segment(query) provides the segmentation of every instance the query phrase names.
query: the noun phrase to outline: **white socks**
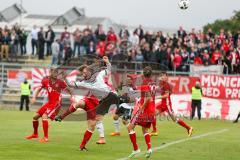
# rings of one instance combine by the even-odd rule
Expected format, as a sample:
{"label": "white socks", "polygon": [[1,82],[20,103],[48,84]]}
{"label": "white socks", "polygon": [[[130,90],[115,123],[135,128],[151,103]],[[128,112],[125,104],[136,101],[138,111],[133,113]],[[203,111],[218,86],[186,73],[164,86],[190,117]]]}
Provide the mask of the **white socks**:
{"label": "white socks", "polygon": [[98,121],[96,125],[97,131],[98,129],[99,135],[102,139],[103,138],[105,137],[104,134],[104,127],[102,121]]}
{"label": "white socks", "polygon": [[120,131],[120,125],[119,118],[118,120],[114,120],[115,132],[119,133]]}

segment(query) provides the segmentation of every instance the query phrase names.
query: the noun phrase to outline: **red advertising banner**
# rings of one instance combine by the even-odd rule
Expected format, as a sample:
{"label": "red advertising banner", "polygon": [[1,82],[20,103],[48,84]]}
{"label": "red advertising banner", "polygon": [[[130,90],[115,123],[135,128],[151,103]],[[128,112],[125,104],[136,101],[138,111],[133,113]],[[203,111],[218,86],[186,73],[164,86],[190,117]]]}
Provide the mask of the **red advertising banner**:
{"label": "red advertising banner", "polygon": [[21,83],[23,82],[26,77],[31,85],[32,75],[31,71],[15,70],[8,70],[7,73],[7,86],[10,87],[20,87]]}
{"label": "red advertising banner", "polygon": [[175,76],[177,77],[169,77],[169,84],[170,82],[173,86],[173,94],[186,94],[191,93],[191,88],[195,86],[196,82],[200,82],[200,79],[196,77],[179,76]]}
{"label": "red advertising banner", "polygon": [[205,74],[201,75],[201,83],[202,89],[204,96],[211,98],[224,99],[240,99],[240,76],[228,76],[212,75],[208,75]]}

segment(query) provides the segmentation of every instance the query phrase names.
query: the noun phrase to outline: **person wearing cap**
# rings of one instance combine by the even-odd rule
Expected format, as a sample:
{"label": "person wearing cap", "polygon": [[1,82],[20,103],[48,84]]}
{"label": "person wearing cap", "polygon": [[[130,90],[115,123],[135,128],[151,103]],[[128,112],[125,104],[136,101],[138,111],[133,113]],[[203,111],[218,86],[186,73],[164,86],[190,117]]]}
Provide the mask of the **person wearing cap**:
{"label": "person wearing cap", "polygon": [[200,83],[198,82],[197,81],[194,87],[192,87],[192,102],[191,109],[192,107],[191,117],[191,121],[194,117],[195,115],[195,111],[197,107],[198,119],[201,120],[201,103],[202,93],[202,89],[200,87]]}
{"label": "person wearing cap", "polygon": [[23,105],[25,100],[26,107],[26,111],[29,111],[29,96],[31,92],[31,87],[26,78],[25,78],[24,82],[21,83],[21,92],[20,107],[20,111],[24,110],[23,109]]}

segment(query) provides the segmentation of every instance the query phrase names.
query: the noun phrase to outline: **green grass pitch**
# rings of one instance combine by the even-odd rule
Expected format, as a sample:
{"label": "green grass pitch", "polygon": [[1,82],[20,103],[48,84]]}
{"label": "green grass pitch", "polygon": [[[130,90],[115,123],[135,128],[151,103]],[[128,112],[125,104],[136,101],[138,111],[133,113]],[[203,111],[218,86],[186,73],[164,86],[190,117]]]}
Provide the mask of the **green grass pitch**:
{"label": "green grass pitch", "polygon": [[[126,129],[121,125],[122,136],[118,137],[110,137],[109,135],[114,129],[112,122],[111,116],[106,116],[104,123],[107,145],[96,145],[95,143],[98,138],[97,131],[95,133],[87,146],[89,150],[88,152],[82,152],[78,151],[79,144],[86,128],[86,122],[81,121],[67,121],[59,123],[57,122],[50,122],[49,137],[50,141],[47,143],[41,143],[36,140],[27,140],[23,137],[32,132],[32,127],[31,120],[34,112],[25,112],[0,110],[0,159],[3,160],[117,160],[128,156],[132,152],[132,147]],[[194,138],[174,144],[168,145],[179,140],[187,139],[186,130],[170,121],[158,121],[158,126],[159,136],[151,138],[153,148],[159,148],[153,154],[151,158],[153,160],[239,160],[240,154],[240,124],[233,124],[228,121],[215,120],[189,121],[185,121],[195,128],[193,136],[198,136]],[[138,143],[143,153],[146,151],[146,147],[140,127],[137,127],[136,132],[137,130]],[[132,159],[141,160],[145,159],[143,154],[140,156]],[[42,128],[40,123],[39,131],[41,139],[42,133]]]}

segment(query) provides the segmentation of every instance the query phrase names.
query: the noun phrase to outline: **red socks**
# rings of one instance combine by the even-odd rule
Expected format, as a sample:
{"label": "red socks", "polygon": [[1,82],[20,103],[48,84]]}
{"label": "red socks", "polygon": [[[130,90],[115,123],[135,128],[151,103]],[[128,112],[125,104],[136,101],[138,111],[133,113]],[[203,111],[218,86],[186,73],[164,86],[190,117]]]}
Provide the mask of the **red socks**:
{"label": "red socks", "polygon": [[76,111],[76,108],[73,107],[73,105],[69,105],[71,106],[61,115],[62,120],[63,119],[70,114]]}
{"label": "red socks", "polygon": [[155,117],[152,123],[153,131],[153,132],[157,132],[156,123],[156,119]]}
{"label": "red socks", "polygon": [[151,149],[151,142],[149,133],[147,133],[143,136],[145,137],[145,141],[147,146],[147,150]]}
{"label": "red socks", "polygon": [[180,119],[179,120],[178,118],[177,123],[188,130],[190,129],[190,125],[189,127],[185,122]]}
{"label": "red socks", "polygon": [[47,119],[43,119],[42,121],[42,125],[44,133],[44,137],[47,138],[48,138],[48,128],[49,124],[48,126],[48,120]]}
{"label": "red socks", "polygon": [[133,132],[131,132],[129,133],[130,139],[132,143],[134,150],[134,151],[138,150],[137,140],[136,139],[136,134],[134,130]]}
{"label": "red socks", "polygon": [[86,130],[81,144],[80,147],[80,148],[84,148],[87,143],[91,137],[93,132],[89,130]]}
{"label": "red socks", "polygon": [[34,120],[32,121],[33,125],[34,133],[32,134],[38,135],[38,131],[39,121],[38,120]]}

